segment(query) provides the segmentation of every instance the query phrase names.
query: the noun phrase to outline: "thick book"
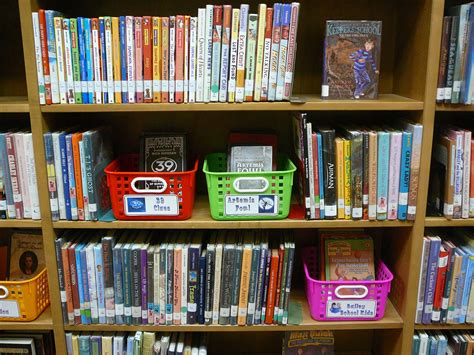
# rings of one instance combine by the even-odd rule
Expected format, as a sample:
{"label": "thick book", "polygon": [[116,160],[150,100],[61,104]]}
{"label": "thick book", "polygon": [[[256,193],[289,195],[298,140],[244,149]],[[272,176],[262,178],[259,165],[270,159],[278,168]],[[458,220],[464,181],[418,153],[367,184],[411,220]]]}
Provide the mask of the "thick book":
{"label": "thick book", "polygon": [[322,127],[318,129],[322,137],[323,170],[324,172],[324,207],[325,219],[334,219],[337,217],[336,184],[337,179],[336,175],[335,158],[335,148],[334,144],[335,138],[335,130],[330,128],[324,128]]}
{"label": "thick book", "polygon": [[444,91],[444,103],[451,103],[453,85],[454,83],[454,73],[456,58],[457,45],[459,26],[459,16],[452,16],[450,33],[449,44],[449,50],[447,62],[446,77]]}
{"label": "thick book", "polygon": [[415,319],[415,323],[420,324],[422,323],[422,319],[424,306],[424,301],[426,282],[428,266],[429,258],[430,245],[430,241],[427,237],[423,237],[423,245],[421,257],[420,270],[420,276],[418,286],[418,295],[416,313]]}
{"label": "thick book", "polygon": [[321,92],[322,98],[331,99],[377,99],[378,95],[381,50],[382,26],[382,21],[339,21],[327,20],[326,25],[323,64],[323,80]]}
{"label": "thick book", "polygon": [[443,20],[442,31],[441,43],[439,63],[438,76],[437,88],[436,101],[438,103],[443,103],[445,98],[445,86],[448,62],[450,37],[452,18],[451,16],[444,16]]}
{"label": "thick book", "polygon": [[430,250],[428,259],[426,280],[424,302],[422,318],[422,323],[424,324],[431,323],[431,318],[432,314],[436,277],[437,279],[437,270],[439,254],[441,243],[441,239],[436,236],[430,236]]}

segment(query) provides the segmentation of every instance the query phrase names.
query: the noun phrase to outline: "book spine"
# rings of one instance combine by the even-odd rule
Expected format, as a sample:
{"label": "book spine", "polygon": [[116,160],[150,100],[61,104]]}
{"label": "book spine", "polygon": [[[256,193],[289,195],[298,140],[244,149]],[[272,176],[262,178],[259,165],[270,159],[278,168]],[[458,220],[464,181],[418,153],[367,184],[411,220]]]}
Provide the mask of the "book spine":
{"label": "book spine", "polygon": [[137,103],[143,103],[143,93],[144,89],[143,76],[143,40],[142,21],[142,17],[134,17],[134,25],[135,55],[135,89],[136,87],[135,98]]}
{"label": "book spine", "polygon": [[288,50],[286,62],[286,69],[284,81],[284,89],[283,100],[289,100],[291,96],[292,92],[293,82],[293,75],[295,66],[296,58],[296,45],[298,22],[299,12],[300,8],[300,4],[294,1],[291,5],[291,14],[289,31],[288,44]]}
{"label": "book spine", "polygon": [[148,288],[147,265],[147,251],[145,247],[140,250],[140,275],[141,299],[140,297],[141,313],[140,317],[141,319],[141,324],[145,325],[148,324]]}
{"label": "book spine", "polygon": [[114,71],[113,58],[114,60],[113,53],[113,46],[112,21],[112,17],[104,17],[105,37],[105,44],[106,64],[107,86],[106,84],[107,89],[108,103],[115,103],[115,95],[116,89],[115,91]]}
{"label": "book spine", "polygon": [[279,53],[278,63],[277,84],[275,100],[280,102],[284,97],[284,93],[285,79],[287,59],[289,38],[290,23],[291,13],[291,4],[283,4],[281,12],[281,35]]}
{"label": "book spine", "polygon": [[75,94],[73,66],[72,49],[71,42],[70,19],[62,19],[62,30],[64,46],[64,63],[66,83],[66,96],[68,104],[75,104]]}
{"label": "book spine", "polygon": [[262,78],[264,47],[265,32],[266,24],[267,8],[265,4],[259,4],[258,19],[258,23],[256,57],[255,76],[255,80],[254,87],[255,85],[253,101],[261,101]]}
{"label": "book spine", "polygon": [[71,278],[71,283],[72,297],[74,312],[74,324],[81,324],[80,302],[79,298],[78,279],[76,264],[76,257],[75,252],[73,247],[68,247],[68,255],[69,267]]}
{"label": "book spine", "polygon": [[422,323],[427,324],[431,322],[431,318],[433,309],[433,302],[434,298],[435,284],[437,277],[437,270],[440,247],[441,240],[432,238],[430,244],[430,249],[428,263],[426,284],[425,289],[424,304],[422,318]]}
{"label": "book spine", "polygon": [[[363,135],[363,162],[362,195],[363,217],[364,220],[368,220],[368,215],[369,193],[369,134],[366,130],[362,133]],[[398,194],[397,197],[398,199]]]}
{"label": "book spine", "polygon": [[128,103],[135,103],[135,97],[136,85],[135,78],[136,80],[135,65],[135,51],[134,28],[134,16],[126,16],[126,59],[127,75]]}
{"label": "book spine", "polygon": [[464,140],[464,136],[463,132],[457,132],[455,135],[456,148],[455,159],[454,191],[453,214],[453,218],[462,218],[462,191],[463,169],[463,156]]}
{"label": "book spine", "polygon": [[187,325],[187,320],[188,306],[187,308],[188,300],[188,256],[189,246],[186,244],[184,244],[182,252],[182,264],[181,268],[182,272],[181,283],[181,307],[180,311],[181,315],[181,325]]}
{"label": "book spine", "polygon": [[5,137],[6,139],[6,149],[9,172],[10,176],[14,202],[16,219],[21,219],[24,217],[22,196],[18,170],[18,161],[16,155],[16,149],[14,140],[14,134],[8,132]]}
{"label": "book spine", "polygon": [[174,250],[174,261],[173,284],[173,325],[181,325],[181,293],[182,261],[182,250],[181,246],[176,246]]}
{"label": "book spine", "polygon": [[[54,161],[54,157],[52,137],[52,133],[46,133],[44,136],[45,156],[48,180],[48,186],[50,203],[51,217],[53,221],[59,220],[59,205],[57,196],[56,177]],[[9,169],[10,163],[9,163],[7,146],[5,144],[5,151],[1,152],[7,156],[7,159],[4,159],[5,164],[2,166],[7,173],[6,176],[11,181],[7,181],[7,207],[9,218],[16,218],[11,215],[16,216],[15,197],[13,194],[13,184],[11,178],[11,174]],[[10,188],[12,199],[8,201],[9,190]],[[7,134],[2,134],[2,138],[6,141]]]}
{"label": "book spine", "polygon": [[169,49],[169,17],[163,17],[162,20],[162,38],[161,36],[162,42],[162,73],[161,77],[162,79],[161,83],[162,85],[161,91],[162,89],[162,102],[166,103],[169,102],[169,58],[170,54]]}
{"label": "book spine", "polygon": [[345,186],[345,178],[344,171],[345,173],[344,158],[344,141],[338,137],[335,142],[336,148],[336,166],[337,172],[336,170],[337,184],[337,218],[341,219],[345,219],[345,198],[344,194]]}
{"label": "book spine", "polygon": [[88,67],[86,57],[86,30],[85,32],[86,19],[82,18],[83,17],[78,17],[77,22],[78,41],[79,49],[79,61],[80,69],[81,83],[82,103],[87,104],[93,102],[89,102],[89,98],[88,87],[89,89],[88,80]]}
{"label": "book spine", "polygon": [[74,99],[74,103],[78,104],[82,104],[82,83],[80,61],[79,45],[79,41],[78,24],[77,19],[71,18],[69,21],[70,35],[71,55],[73,75]]}
{"label": "book spine", "polygon": [[54,35],[56,43],[57,66],[60,101],[61,104],[68,104],[66,85],[65,64],[64,52],[62,24],[62,17],[54,17]]}
{"label": "book spine", "polygon": [[55,240],[55,251],[58,273],[58,284],[60,292],[60,297],[62,313],[63,321],[64,324],[68,324],[68,307],[67,303],[68,295],[66,291],[65,277],[65,273],[63,265],[62,252],[62,247],[64,243],[63,238],[59,238]]}
{"label": "book spine", "polygon": [[442,298],[441,305],[440,323],[447,323],[447,316],[449,300],[449,296],[451,291],[453,273],[454,261],[455,261],[454,254],[454,248],[450,246],[447,246],[448,252],[448,260],[446,276]]}
{"label": "book spine", "polygon": [[120,67],[121,77],[120,75],[121,81],[121,97],[122,103],[128,103],[128,58],[127,35],[127,22],[125,16],[120,16],[119,18],[120,52]]}
{"label": "book spine", "polygon": [[278,307],[278,313],[275,312],[276,316],[273,322],[277,324],[282,324],[284,302],[285,298],[286,286],[286,280],[288,276],[287,274],[288,262],[289,252],[289,248],[288,243],[284,243],[284,257],[282,265],[281,276],[281,281],[279,289],[280,289]]}
{"label": "book spine", "polygon": [[472,135],[471,131],[465,129],[464,134],[463,161],[463,173],[462,196],[462,218],[469,218],[469,212],[470,206],[469,202],[470,186],[471,162],[471,150],[472,138],[471,140]]}
{"label": "book spine", "polygon": [[249,290],[249,283],[251,270],[252,254],[252,248],[247,245],[246,246],[243,251],[242,263],[241,278],[240,289],[238,314],[237,325],[246,325],[247,315],[248,298]]}
{"label": "book spine", "polygon": [[99,59],[100,63],[101,83],[101,93],[102,93],[101,97],[104,104],[108,103],[109,97],[108,93],[107,64],[107,54],[105,35],[105,21],[104,17],[100,17],[99,20]]}
{"label": "book spine", "polygon": [[454,264],[453,268],[452,281],[451,279],[452,284],[450,290],[446,319],[446,323],[451,324],[455,323],[454,321],[455,317],[455,313],[456,307],[455,308],[456,299],[456,295],[460,287],[461,269],[462,257],[455,252],[454,259]]}
{"label": "book spine", "polygon": [[381,130],[378,134],[378,150],[377,173],[377,220],[385,220],[387,216],[388,182],[389,165],[390,143],[390,133]]}
{"label": "book spine", "polygon": [[212,305],[214,286],[214,282],[215,260],[215,248],[209,248],[209,243],[207,249],[206,270],[206,285],[205,308],[205,324],[207,325],[212,323]]}
{"label": "book spine", "polygon": [[85,55],[85,63],[86,67],[87,79],[86,77],[87,87],[86,91],[88,98],[88,104],[96,103],[94,95],[95,91],[94,72],[94,54],[93,47],[92,28],[92,24],[91,19],[85,18],[84,21],[84,33]]}
{"label": "book spine", "polygon": [[198,292],[197,319],[197,324],[204,324],[205,322],[204,316],[205,308],[206,281],[206,257],[203,253],[199,259],[199,270],[198,279],[199,283]]}
{"label": "book spine", "polygon": [[65,133],[61,133],[58,137],[58,141],[60,157],[61,176],[62,180],[61,183],[63,187],[64,201],[65,204],[64,209],[65,215],[65,219],[72,220],[71,202],[69,190],[70,190],[68,172],[67,159],[66,140]]}
{"label": "book spine", "polygon": [[454,73],[456,58],[457,45],[459,22],[459,16],[453,16],[451,23],[451,29],[449,43],[449,52],[448,57],[445,87],[444,94],[444,103],[451,103],[452,96],[452,92],[454,77]]}
{"label": "book spine", "polygon": [[272,258],[272,254],[271,249],[268,249],[266,264],[265,269],[264,285],[262,298],[262,302],[261,323],[262,325],[265,321],[266,317],[266,312],[268,296],[268,292],[270,277],[270,266]]}
{"label": "book spine", "polygon": [[219,319],[219,308],[220,298],[221,282],[222,270],[223,248],[223,244],[221,243],[216,244],[215,264],[214,283],[214,287],[212,305],[212,324],[217,326]]}
{"label": "book spine", "polygon": [[173,244],[167,246],[168,247],[166,255],[166,307],[165,320],[167,326],[173,324],[173,318],[174,284],[174,257]]}
{"label": "book spine", "polygon": [[258,14],[249,14],[248,19],[247,46],[246,52],[245,69],[244,96],[244,101],[253,101],[253,95],[255,78],[256,54],[256,47],[258,20]]}
{"label": "book spine", "polygon": [[323,219],[325,218],[325,182],[324,175],[323,152],[323,148],[322,137],[320,133],[317,133],[318,155],[318,169],[320,178],[319,180],[320,184],[319,188],[320,192],[320,218]]}
{"label": "book spine", "polygon": [[122,103],[121,71],[120,34],[119,17],[111,17],[111,31],[112,37],[111,41],[112,51],[113,80],[114,100],[115,103]]}
{"label": "book spine", "polygon": [[252,252],[250,273],[249,282],[248,300],[247,307],[247,316],[246,325],[253,325],[254,323],[256,304],[256,294],[258,273],[258,269],[260,257],[260,245],[254,245]]}
{"label": "book spine", "polygon": [[256,307],[254,320],[254,324],[261,324],[262,306],[262,300],[264,289],[265,278],[266,264],[268,253],[268,246],[266,242],[266,244],[262,243],[258,269],[257,287],[256,294]]}
{"label": "book spine", "polygon": [[93,244],[87,246],[85,252],[86,260],[87,268],[86,266],[88,286],[89,298],[91,314],[91,324],[99,324],[98,303],[98,298],[96,278],[94,255],[94,248]]}
{"label": "book spine", "polygon": [[85,159],[84,146],[83,141],[80,141],[78,145],[79,145],[79,150],[80,166],[82,182],[82,197],[84,209],[84,220],[88,221],[91,220],[89,206],[89,199],[88,192],[87,177]]}
{"label": "book spine", "polygon": [[38,10],[39,31],[39,35],[41,52],[42,68],[44,79],[44,88],[45,104],[52,104],[51,79],[50,73],[48,52],[47,37],[46,21],[45,14],[45,10]]}
{"label": "book spine", "polygon": [[[154,257],[155,259],[154,247],[149,247],[147,250],[147,269],[146,273],[147,277],[147,325],[153,325],[155,320],[155,311],[154,304],[155,294],[154,290],[155,284],[155,280]],[[158,279],[158,277],[155,278]]]}
{"label": "book spine", "polygon": [[222,16],[223,14],[223,9],[221,5],[214,5],[213,10],[212,50],[211,69],[210,99],[211,102],[217,102],[219,99],[219,83],[221,55],[222,30],[223,20]]}
{"label": "book spine", "polygon": [[39,17],[38,12],[33,12],[32,15],[33,31],[35,51],[35,55],[37,72],[38,89],[39,97],[39,103],[42,105],[46,104],[45,87],[44,77],[43,70],[42,55],[40,35],[40,28]]}
{"label": "book spine", "polygon": [[288,324],[289,307],[292,278],[294,261],[295,255],[295,246],[294,242],[290,242],[289,245],[289,249],[288,266],[286,282],[285,293],[285,300],[283,308],[283,314],[282,321],[281,323],[285,325]]}
{"label": "book spine", "polygon": [[442,249],[439,253],[437,268],[437,278],[435,284],[436,288],[435,289],[433,301],[433,307],[431,321],[434,322],[440,322],[441,318],[442,298],[444,290],[446,277],[449,258],[449,254],[447,250]]}
{"label": "book spine", "polygon": [[305,120],[306,125],[305,130],[303,133],[305,136],[304,148],[305,152],[305,166],[307,169],[307,177],[305,177],[307,190],[306,196],[309,202],[309,219],[316,219],[315,193],[314,188],[314,164],[312,142],[312,123]]}
{"label": "book spine", "polygon": [[54,11],[47,10],[45,11],[46,25],[47,41],[48,55],[49,67],[51,83],[51,89],[52,103],[60,103],[59,81],[58,76],[57,57],[55,37],[54,22]]}
{"label": "book spine", "polygon": [[336,189],[335,153],[334,144],[335,134],[334,130],[321,131],[323,151],[324,173],[324,201],[325,219],[332,219],[336,218],[337,214]]}
{"label": "book spine", "polygon": [[219,102],[226,102],[227,100],[228,85],[229,63],[229,53],[231,37],[232,6],[228,5],[224,5],[223,9],[222,40],[221,51],[220,78],[219,91]]}
{"label": "book spine", "polygon": [[204,68],[203,91],[203,102],[210,102],[211,85],[212,69],[212,63],[213,41],[213,17],[214,5],[206,5],[205,14],[205,24],[204,22],[205,30],[205,41],[204,64]]}
{"label": "book spine", "polygon": [[199,262],[200,257],[199,248],[190,246],[188,253],[188,282],[187,289],[188,287],[187,312],[187,324],[197,324],[198,309],[199,287]]}
{"label": "book spine", "polygon": [[161,67],[162,63],[161,51],[162,39],[162,26],[161,28],[162,21],[160,17],[155,17],[155,15],[152,19],[152,56],[153,64],[152,68],[153,76],[152,82],[153,102],[157,103],[161,102],[161,77],[162,71]]}
{"label": "book spine", "polygon": [[78,289],[79,300],[80,308],[80,320],[81,324],[87,324],[87,320],[85,314],[84,302],[85,294],[86,293],[84,287],[82,275],[83,275],[81,264],[81,260],[80,249],[84,246],[82,245],[77,245],[74,251],[76,260],[77,287]]}
{"label": "book spine", "polygon": [[114,295],[115,319],[115,323],[119,325],[124,324],[124,309],[123,270],[122,265],[123,261],[122,252],[122,245],[113,247],[113,273]]}
{"label": "book spine", "polygon": [[272,50],[272,32],[273,8],[270,7],[266,9],[265,29],[264,32],[263,57],[262,77],[261,82],[261,101],[268,101],[269,84],[270,68],[270,62]]}
{"label": "book spine", "polygon": [[132,324],[137,325],[142,324],[141,291],[141,254],[141,250],[139,249],[139,245],[133,245],[131,253],[131,286],[132,296],[131,298]]}
{"label": "book spine", "polygon": [[[27,174],[26,159],[24,147],[24,135],[21,131],[13,134],[14,143],[15,151],[16,164],[18,176],[18,180],[20,187],[22,203],[23,203],[23,214],[22,218],[26,218],[31,219],[31,204],[30,193],[28,187],[28,178]],[[62,179],[61,182],[62,185]]]}
{"label": "book spine", "polygon": [[400,168],[399,196],[398,201],[398,220],[406,220],[407,216],[408,204],[408,197],[410,181],[411,152],[412,144],[412,133],[410,132],[404,131],[402,137],[401,161]]}
{"label": "book spine", "polygon": [[185,24],[185,17],[180,15],[176,17],[176,36],[175,45],[176,43],[175,68],[176,78],[175,85],[176,91],[175,95],[175,99],[176,103],[184,103],[184,64],[185,30],[184,26]]}
{"label": "book spine", "polygon": [[72,282],[70,270],[70,266],[68,256],[68,250],[66,246],[62,246],[61,249],[62,265],[64,272],[64,282],[66,298],[67,314],[67,324],[72,325],[75,323],[74,310],[73,300],[72,287]]}
{"label": "book spine", "polygon": [[466,49],[466,37],[468,33],[467,27],[468,27],[469,14],[469,10],[470,6],[465,6],[461,8],[459,19],[459,32],[457,37],[456,56],[455,64],[454,68],[453,87],[451,99],[451,103],[456,104],[460,102],[460,94],[462,79],[463,81],[462,74],[463,59]]}
{"label": "book spine", "polygon": [[97,243],[94,248],[94,255],[95,267],[97,290],[98,309],[99,323],[102,324],[106,324],[106,316],[105,293],[104,266],[103,259],[103,249],[101,244]]}
{"label": "book spine", "polygon": [[235,250],[235,259],[233,264],[234,266],[232,281],[232,288],[231,286],[232,292],[231,298],[230,315],[230,325],[237,325],[239,304],[240,288],[241,277],[242,263],[243,253],[242,246],[239,242]]}
{"label": "book spine", "polygon": [[429,256],[430,246],[430,240],[424,237],[423,242],[422,254],[420,266],[420,275],[418,289],[417,312],[415,318],[415,323],[419,324],[422,323],[422,319],[424,306],[424,301],[426,282],[428,267]]}
{"label": "book spine", "polygon": [[237,75],[237,66],[239,42],[239,27],[240,9],[234,8],[232,11],[231,37],[230,50],[229,78],[228,83],[228,102],[234,102],[235,100],[236,81]]}
{"label": "book spine", "polygon": [[317,134],[312,132],[311,137],[311,142],[313,158],[313,167],[314,195],[315,215],[315,219],[320,219],[321,214],[320,193],[320,181],[320,177],[318,169],[319,163],[319,156],[317,138]]}
{"label": "book spine", "polygon": [[279,259],[277,278],[276,285],[274,310],[272,320],[272,324],[276,324],[278,319],[279,307],[281,289],[282,275],[283,266],[284,262],[285,252],[284,246],[280,243],[280,248],[278,249]]}
{"label": "book spine", "polygon": [[190,63],[189,59],[190,51],[190,16],[185,16],[184,25],[184,76],[183,83],[184,99],[184,103],[189,103],[189,67]]}
{"label": "book spine", "polygon": [[278,275],[278,271],[279,259],[278,251],[272,249],[272,256],[271,260],[269,280],[268,289],[267,303],[265,319],[265,324],[273,324],[273,318],[275,305],[276,287]]}
{"label": "book spine", "polygon": [[176,16],[170,16],[169,19],[169,72],[168,91],[169,95],[168,96],[169,102],[171,103],[175,102],[176,82],[175,83],[176,77]]}
{"label": "book spine", "polygon": [[474,168],[472,168],[474,165],[474,153],[473,155],[474,149],[474,140],[471,140],[471,147],[470,145],[471,153],[471,157],[470,164],[471,166],[469,180],[470,178],[469,199],[469,217],[473,217],[474,215]]}
{"label": "book spine", "polygon": [[276,97],[276,92],[278,76],[280,46],[281,36],[281,18],[282,4],[275,3],[273,9],[273,17],[272,40],[270,62],[269,86],[268,97],[268,101],[274,101]]}
{"label": "book spine", "polygon": [[401,147],[402,145],[402,132],[392,132],[390,136],[390,160],[389,175],[388,198],[388,213],[387,220],[393,220],[397,219],[398,213],[399,186],[400,180]]}
{"label": "book spine", "polygon": [[61,162],[61,152],[59,140],[60,133],[52,133],[52,145],[53,149],[55,170],[56,178],[56,185],[58,197],[59,209],[59,213],[60,219],[66,219],[66,209],[64,188],[63,181],[63,172]]}
{"label": "book spine", "polygon": [[448,57],[449,49],[449,45],[451,21],[452,17],[446,15],[443,19],[440,54],[438,74],[437,90],[436,101],[438,103],[444,103],[445,94],[445,86],[447,66]]}
{"label": "book spine", "polygon": [[93,102],[99,104],[103,104],[102,95],[102,82],[101,59],[100,43],[99,28],[99,20],[98,18],[91,19],[92,39],[92,53],[93,69],[94,91]]}
{"label": "book spine", "polygon": [[82,138],[82,134],[77,133],[72,135],[72,146],[74,167],[74,171],[76,186],[76,194],[78,209],[78,220],[84,220],[84,205],[82,189],[81,165],[79,149],[79,142]]}
{"label": "book spine", "polygon": [[197,39],[198,29],[198,17],[190,17],[189,42],[189,94],[188,100],[190,104],[196,102],[196,98],[197,60],[197,45],[198,37]]}
{"label": "book spine", "polygon": [[414,220],[416,215],[416,207],[418,191],[421,157],[421,149],[423,134],[423,125],[412,125],[413,128],[412,133],[412,153],[410,171],[410,182],[407,217],[407,220]]}
{"label": "book spine", "polygon": [[222,272],[221,279],[222,277],[221,288],[219,306],[220,306],[219,313],[219,318],[218,323],[221,325],[226,325],[230,323],[231,292],[232,272],[234,257],[234,245],[226,244],[223,251]]}
{"label": "book spine", "polygon": [[159,324],[161,325],[166,324],[167,302],[166,294],[167,286],[167,282],[166,278],[167,272],[167,244],[160,246],[160,262],[159,285]]}
{"label": "book spine", "polygon": [[245,4],[241,4],[240,10],[239,25],[239,34],[238,43],[237,62],[236,83],[235,98],[235,102],[243,102],[245,95],[246,58],[247,42],[247,35],[249,15],[249,6]]}
{"label": "book spine", "polygon": [[[153,301],[152,305],[153,309],[153,314],[152,325],[159,325],[160,323],[160,264],[160,258],[161,248],[159,245],[155,247],[152,262],[152,269],[151,274],[152,272],[153,286]],[[150,262],[150,260],[147,261]]]}
{"label": "book spine", "polygon": [[123,248],[123,262],[122,266],[123,274],[123,282],[124,304],[124,323],[128,325],[132,324],[132,258],[130,246],[127,243],[127,246]]}
{"label": "book spine", "polygon": [[149,103],[153,102],[153,65],[152,48],[153,44],[152,35],[152,18],[149,16],[143,16],[143,61],[144,83],[144,102]]}
{"label": "book spine", "polygon": [[363,210],[363,190],[362,192],[363,186],[363,137],[360,132],[356,132],[356,133],[352,135],[351,144],[351,176],[352,198],[352,218],[356,220],[362,218]]}
{"label": "book spine", "polygon": [[115,307],[114,284],[113,261],[113,239],[109,237],[102,238],[103,262],[104,286],[104,296],[105,300],[106,316],[107,324],[115,324]]}
{"label": "book spine", "polygon": [[83,295],[84,307],[84,317],[83,324],[91,324],[92,320],[92,316],[91,307],[89,287],[88,283],[87,266],[87,258],[86,254],[85,245],[80,249],[81,269],[81,274],[84,296]]}
{"label": "book spine", "polygon": [[377,133],[372,131],[373,132],[369,132],[369,187],[369,197],[368,216],[369,220],[376,220],[377,198],[377,175],[378,167],[377,162],[378,144],[377,140],[378,136]]}
{"label": "book spine", "polygon": [[204,90],[205,56],[205,52],[207,47],[206,36],[206,9],[202,8],[199,8],[198,11],[197,40],[196,67],[196,102],[204,102]]}

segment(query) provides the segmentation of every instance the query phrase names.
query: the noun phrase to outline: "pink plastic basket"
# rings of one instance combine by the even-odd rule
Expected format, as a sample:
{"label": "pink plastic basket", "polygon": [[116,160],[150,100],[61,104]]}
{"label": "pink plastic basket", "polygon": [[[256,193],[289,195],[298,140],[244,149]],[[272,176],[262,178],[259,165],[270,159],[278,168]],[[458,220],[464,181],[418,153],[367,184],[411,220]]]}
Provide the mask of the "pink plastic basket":
{"label": "pink plastic basket", "polygon": [[370,320],[378,320],[383,318],[393,275],[382,261],[378,262],[376,273],[376,280],[372,281],[320,281],[316,279],[318,268],[316,247],[308,247],[303,249],[303,263],[306,281],[306,294],[312,318],[319,321]]}

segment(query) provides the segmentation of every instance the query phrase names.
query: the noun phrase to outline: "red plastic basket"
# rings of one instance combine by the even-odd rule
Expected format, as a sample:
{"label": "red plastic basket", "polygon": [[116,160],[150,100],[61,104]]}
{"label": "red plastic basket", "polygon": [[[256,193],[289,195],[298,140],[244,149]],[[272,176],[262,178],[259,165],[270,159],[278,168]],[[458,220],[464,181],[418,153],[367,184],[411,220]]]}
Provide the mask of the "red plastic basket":
{"label": "red plastic basket", "polygon": [[[122,220],[184,220],[191,217],[194,203],[195,193],[195,178],[199,163],[198,159],[195,160],[192,170],[183,172],[164,173],[144,172],[138,172],[138,154],[129,154],[121,156],[110,163],[104,170],[107,177],[107,184],[109,188],[112,208],[115,218]],[[156,214],[144,215],[149,212],[141,210],[132,216],[129,210],[129,206],[124,205],[133,198],[134,203],[140,207],[141,201],[136,201],[142,197],[148,201],[152,197],[158,201],[162,198],[171,197],[174,202],[177,198],[177,205],[172,208],[172,215],[164,213],[162,215]],[[151,181],[159,183],[160,188],[157,189],[145,190],[136,185],[140,181]]]}

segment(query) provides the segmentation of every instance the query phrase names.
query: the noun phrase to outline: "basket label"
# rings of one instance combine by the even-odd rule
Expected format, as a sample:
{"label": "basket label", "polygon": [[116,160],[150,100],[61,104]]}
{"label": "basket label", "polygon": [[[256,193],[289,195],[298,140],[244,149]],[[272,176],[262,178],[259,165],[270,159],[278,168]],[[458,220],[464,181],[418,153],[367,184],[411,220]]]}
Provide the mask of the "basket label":
{"label": "basket label", "polygon": [[345,318],[349,319],[354,318],[374,318],[376,315],[377,300],[328,300],[326,310],[326,318]]}
{"label": "basket label", "polygon": [[228,216],[243,216],[278,215],[278,195],[227,195],[225,198],[225,204],[224,213]]}
{"label": "basket label", "polygon": [[128,216],[175,216],[179,215],[179,207],[178,196],[173,194],[168,195],[124,195],[124,213]]}
{"label": "basket label", "polygon": [[0,318],[19,318],[20,316],[19,308],[18,303],[17,301],[9,300],[2,300],[4,301],[0,301]]}

